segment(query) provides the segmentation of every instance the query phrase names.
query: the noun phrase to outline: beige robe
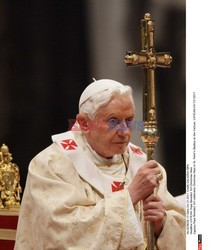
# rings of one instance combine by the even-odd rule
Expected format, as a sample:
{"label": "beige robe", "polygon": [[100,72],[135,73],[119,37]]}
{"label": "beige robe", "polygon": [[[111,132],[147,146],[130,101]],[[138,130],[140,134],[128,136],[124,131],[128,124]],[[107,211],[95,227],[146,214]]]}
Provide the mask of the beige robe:
{"label": "beige robe", "polygon": [[[146,238],[142,213],[142,203],[140,202],[133,208],[127,187],[137,171],[146,161],[146,156],[138,150],[132,151],[138,148],[132,144],[129,145],[124,155],[128,168],[126,179],[128,179],[123,190],[112,192],[115,181],[122,181],[124,178],[124,165],[120,168],[112,176],[113,167],[121,164],[121,157],[117,155],[113,164],[97,159],[80,132],[73,132],[69,131],[60,137],[56,137],[56,142],[37,155],[30,163],[26,185],[22,201],[18,225],[16,242],[15,247],[16,250],[71,249],[89,249],[100,250],[133,249],[145,249],[146,245]],[[165,171],[161,166],[161,170],[164,177],[160,184],[157,193],[165,203],[167,216],[163,229],[159,237],[156,241],[156,249],[163,250],[185,250],[185,212],[167,190],[166,183],[166,175]],[[61,139],[64,143],[69,135],[71,137],[67,147],[60,142]],[[110,172],[108,168],[112,168]]]}

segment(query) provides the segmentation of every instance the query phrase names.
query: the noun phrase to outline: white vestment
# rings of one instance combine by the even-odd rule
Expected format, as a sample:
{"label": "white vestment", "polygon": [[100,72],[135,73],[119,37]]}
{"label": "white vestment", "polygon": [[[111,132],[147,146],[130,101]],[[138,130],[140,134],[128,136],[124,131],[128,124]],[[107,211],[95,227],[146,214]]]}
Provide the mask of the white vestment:
{"label": "white vestment", "polygon": [[[139,168],[146,162],[146,155],[137,147],[130,143],[127,148],[123,159],[121,155],[116,155],[111,159],[106,159],[101,157],[92,150],[80,132],[69,131],[52,137],[54,143],[40,153],[31,161],[20,211],[15,248],[16,250],[71,249],[75,250],[80,249],[106,250],[127,249],[145,249],[146,245],[146,236],[143,218],[142,201],[133,207],[127,187]],[[163,250],[185,250],[185,211],[167,191],[165,170],[160,166],[163,178],[157,191],[158,196],[162,199],[166,207],[166,218],[163,229],[160,235],[156,240],[156,249]],[[128,169],[127,174],[125,165]]]}

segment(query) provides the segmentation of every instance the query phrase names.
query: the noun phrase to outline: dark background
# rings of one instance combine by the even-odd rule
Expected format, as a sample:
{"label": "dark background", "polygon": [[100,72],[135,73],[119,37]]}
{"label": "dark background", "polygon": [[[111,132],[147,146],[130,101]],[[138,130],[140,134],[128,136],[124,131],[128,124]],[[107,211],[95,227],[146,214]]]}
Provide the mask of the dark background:
{"label": "dark background", "polygon": [[[157,51],[170,51],[174,60],[171,69],[156,69],[158,117],[161,136],[159,150],[157,158],[166,169],[168,176],[168,189],[174,195],[185,193],[185,3],[172,5],[167,1],[145,1],[117,0],[118,16],[117,12],[111,15],[111,7],[114,11],[115,1],[91,0],[67,1],[63,0],[41,1],[0,1],[0,144],[4,143],[8,145],[13,156],[20,169],[22,187],[24,188],[26,179],[28,164],[33,157],[51,143],[51,135],[68,130],[68,119],[74,119],[77,113],[79,97],[84,88],[92,81],[92,77],[103,78],[111,78],[122,82],[127,79],[133,83],[134,94],[141,92],[142,73],[140,69],[128,69],[123,62],[123,58],[127,50],[140,50],[140,20],[146,12],[150,12],[156,21],[157,34],[155,42]],[[115,24],[120,20],[124,20],[120,35],[114,34],[114,27],[106,31],[105,27],[110,21],[114,23],[115,16]],[[117,47],[123,49],[114,51],[114,60],[104,57]],[[99,14],[100,22],[93,18],[95,11]],[[105,36],[105,32],[113,32],[112,36]],[[103,57],[104,63],[98,60]],[[113,64],[115,71],[110,70]],[[122,14],[124,19],[119,19]],[[92,26],[95,27],[92,34]]]}

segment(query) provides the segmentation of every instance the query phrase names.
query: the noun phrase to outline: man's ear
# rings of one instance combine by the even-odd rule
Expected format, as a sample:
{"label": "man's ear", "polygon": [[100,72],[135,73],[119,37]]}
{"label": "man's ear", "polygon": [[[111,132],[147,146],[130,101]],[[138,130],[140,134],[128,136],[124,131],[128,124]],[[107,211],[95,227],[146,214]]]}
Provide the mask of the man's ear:
{"label": "man's ear", "polygon": [[76,119],[80,126],[82,132],[87,132],[89,131],[88,122],[89,119],[86,115],[82,114],[77,114]]}

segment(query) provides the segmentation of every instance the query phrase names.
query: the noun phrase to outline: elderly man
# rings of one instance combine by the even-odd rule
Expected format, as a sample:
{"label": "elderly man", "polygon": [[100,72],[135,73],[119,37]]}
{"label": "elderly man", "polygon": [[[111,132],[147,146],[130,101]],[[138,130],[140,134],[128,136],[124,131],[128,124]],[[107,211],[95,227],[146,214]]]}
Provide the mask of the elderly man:
{"label": "elderly man", "polygon": [[[145,221],[153,221],[156,243],[156,249],[165,250],[180,250],[185,249],[185,222],[184,211],[169,193],[166,186],[166,174],[163,168],[155,161],[146,162],[146,155],[137,147],[129,142],[132,131],[132,122],[134,118],[135,110],[131,88],[113,80],[100,80],[94,82],[87,87],[81,95],[79,105],[79,113],[76,118],[77,122],[70,131],[52,136],[53,144],[40,153],[31,161],[20,212],[15,249],[19,250],[40,249],[88,249],[105,250],[128,249],[146,249],[146,238]],[[157,177],[161,172],[164,178],[159,181]]]}

